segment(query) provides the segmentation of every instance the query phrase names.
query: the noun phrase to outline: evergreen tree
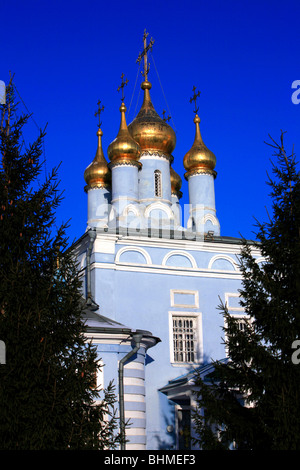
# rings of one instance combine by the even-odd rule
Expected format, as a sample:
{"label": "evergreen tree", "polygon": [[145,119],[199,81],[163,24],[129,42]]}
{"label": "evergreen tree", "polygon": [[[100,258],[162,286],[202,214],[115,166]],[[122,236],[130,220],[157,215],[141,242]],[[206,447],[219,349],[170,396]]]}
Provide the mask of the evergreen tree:
{"label": "evergreen tree", "polygon": [[113,384],[104,390],[95,389],[95,374],[99,368],[95,347],[85,341],[85,327],[82,317],[84,305],[81,298],[79,276],[68,246],[65,224],[55,231],[55,212],[62,198],[58,188],[57,167],[44,182],[40,181],[43,164],[40,160],[45,132],[41,132],[36,141],[26,149],[23,144],[23,129],[30,116],[17,117],[14,102],[14,87],[11,80],[7,88],[7,102],[2,105],[0,143],[2,162],[0,169],[0,340],[4,341],[6,349],[6,363],[0,365],[0,449],[44,450],[75,449],[96,449],[115,448],[118,444],[117,422],[114,411],[115,396]]}
{"label": "evergreen tree", "polygon": [[[240,260],[240,267],[243,277],[240,303],[248,317],[243,329],[239,329],[239,323],[228,311],[225,304],[220,305],[221,314],[225,316],[225,341],[228,353],[228,361],[215,361],[215,368],[209,383],[197,377],[198,395],[198,408],[194,418],[198,441],[204,449],[227,449],[231,448],[257,450],[300,450],[300,367],[298,354],[300,329],[300,180],[294,153],[287,155],[284,145],[284,136],[282,132],[280,143],[276,143],[273,139],[268,143],[274,150],[275,161],[272,165],[273,176],[268,178],[268,183],[271,187],[272,213],[267,222],[257,224],[257,240],[251,243],[244,240]],[[253,247],[259,249],[265,262],[258,264],[253,253]]]}

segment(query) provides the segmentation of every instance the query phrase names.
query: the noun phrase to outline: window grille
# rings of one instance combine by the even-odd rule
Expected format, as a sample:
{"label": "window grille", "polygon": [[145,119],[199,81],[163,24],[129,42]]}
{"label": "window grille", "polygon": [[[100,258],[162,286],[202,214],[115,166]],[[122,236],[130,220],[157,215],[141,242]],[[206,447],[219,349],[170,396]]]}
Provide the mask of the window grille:
{"label": "window grille", "polygon": [[155,196],[158,197],[162,197],[162,188],[161,173],[159,170],[155,170],[154,174],[155,192]]}
{"label": "window grille", "polygon": [[175,362],[195,362],[196,356],[195,347],[196,349],[196,337],[195,318],[185,316],[181,317],[177,316],[173,316],[173,337],[174,359]]}

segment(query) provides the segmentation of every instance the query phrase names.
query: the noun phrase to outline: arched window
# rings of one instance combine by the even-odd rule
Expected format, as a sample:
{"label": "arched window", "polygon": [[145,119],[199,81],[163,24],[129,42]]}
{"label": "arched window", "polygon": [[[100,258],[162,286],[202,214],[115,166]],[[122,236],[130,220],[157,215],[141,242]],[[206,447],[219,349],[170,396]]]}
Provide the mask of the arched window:
{"label": "arched window", "polygon": [[154,178],[155,192],[155,196],[158,197],[162,197],[162,186],[161,171],[159,170],[155,170],[154,173]]}

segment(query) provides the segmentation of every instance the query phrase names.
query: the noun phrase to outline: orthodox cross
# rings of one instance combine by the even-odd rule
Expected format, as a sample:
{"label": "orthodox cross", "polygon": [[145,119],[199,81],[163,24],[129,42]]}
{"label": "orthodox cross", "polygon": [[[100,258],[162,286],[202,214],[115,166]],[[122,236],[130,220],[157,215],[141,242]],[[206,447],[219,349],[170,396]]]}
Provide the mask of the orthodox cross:
{"label": "orthodox cross", "polygon": [[171,119],[171,116],[168,116],[166,119],[165,115],[166,111],[164,109],[163,112],[163,119],[166,123],[167,122]]}
{"label": "orthodox cross", "polygon": [[149,70],[150,67],[148,63],[148,58],[147,54],[149,50],[152,50],[152,45],[153,47],[154,41],[152,37],[148,45],[147,44],[147,38],[149,34],[145,29],[143,37],[144,48],[142,52],[140,53],[136,62],[139,63],[142,59],[144,56],[144,70],[142,73],[144,77],[145,81],[147,81],[147,77]]}
{"label": "orthodox cross", "polygon": [[121,99],[123,103],[125,98],[124,93],[124,87],[128,84],[128,80],[127,78],[124,82],[124,73],[122,73],[121,77],[122,81],[120,86],[119,86],[117,90],[119,92],[121,88],[122,90],[122,97]]}
{"label": "orthodox cross", "polygon": [[102,122],[100,122],[100,116],[101,112],[105,111],[104,110],[104,106],[100,107],[101,101],[99,100],[97,104],[98,104],[98,111],[96,111],[94,115],[95,115],[95,118],[98,114],[99,118],[99,122],[98,125],[99,129],[100,129]]}
{"label": "orthodox cross", "polygon": [[190,102],[191,104],[193,100],[195,103],[195,108],[194,113],[197,114],[199,107],[197,108],[196,104],[197,104],[196,102],[198,97],[200,97],[200,93],[202,92],[198,91],[196,94],[196,88],[194,85],[193,89],[194,95],[190,98]]}

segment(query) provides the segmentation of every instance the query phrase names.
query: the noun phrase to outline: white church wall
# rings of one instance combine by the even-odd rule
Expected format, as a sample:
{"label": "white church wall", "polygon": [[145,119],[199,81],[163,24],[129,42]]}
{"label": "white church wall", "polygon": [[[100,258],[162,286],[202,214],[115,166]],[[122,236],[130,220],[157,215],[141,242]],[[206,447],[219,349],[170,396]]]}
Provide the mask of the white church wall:
{"label": "white church wall", "polygon": [[[239,246],[227,248],[230,253],[217,253],[212,250],[211,244],[207,253],[202,245],[193,250],[193,255],[190,250],[173,249],[173,242],[163,240],[159,242],[141,239],[139,247],[136,239],[128,238],[115,241],[116,254],[113,262],[96,261],[92,267],[94,271],[96,300],[100,307],[102,314],[124,324],[135,325],[136,328],[150,331],[162,341],[148,351],[147,358],[148,363],[145,370],[145,402],[148,408],[146,433],[148,448],[156,448],[159,442],[165,446],[172,446],[172,435],[166,431],[166,423],[171,423],[174,418],[174,405],[157,391],[174,378],[188,372],[199,363],[225,358],[226,352],[222,340],[224,321],[218,309],[221,299],[225,301],[226,293],[236,293],[240,287],[241,275],[234,267],[234,251],[239,252]],[[174,315],[178,317],[194,318],[197,325],[196,337],[197,343],[195,361],[188,363],[174,361],[172,330],[172,319]],[[175,262],[168,266],[167,262],[173,258]],[[199,269],[198,265],[206,267]]]}

